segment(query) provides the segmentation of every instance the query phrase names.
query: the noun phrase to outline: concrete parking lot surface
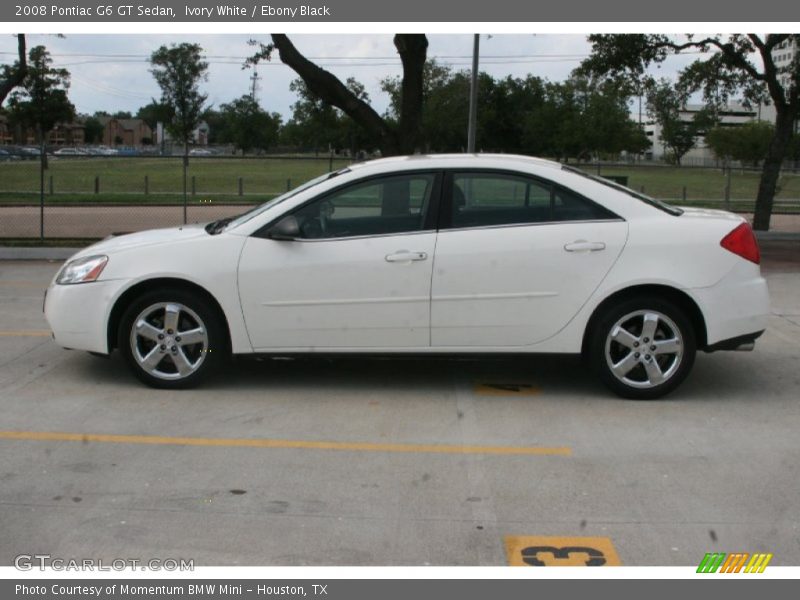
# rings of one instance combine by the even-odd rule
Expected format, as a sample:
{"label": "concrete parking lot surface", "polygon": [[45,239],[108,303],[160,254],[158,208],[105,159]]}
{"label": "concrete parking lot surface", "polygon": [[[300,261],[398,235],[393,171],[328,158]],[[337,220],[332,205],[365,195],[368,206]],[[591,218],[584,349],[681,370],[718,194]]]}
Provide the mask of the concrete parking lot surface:
{"label": "concrete parking lot surface", "polygon": [[610,395],[572,356],[466,360],[363,360],[358,358],[238,361],[222,377],[195,391],[152,391],[135,381],[117,355],[108,360],[60,348],[51,340],[41,311],[42,291],[59,265],[46,262],[0,262],[0,565],[10,565],[18,554],[44,553],[64,559],[192,558],[198,565],[502,565],[515,561],[519,547],[548,541],[516,542],[514,536],[588,538],[580,545],[599,548],[608,564],[641,565],[697,565],[706,552],[770,552],[773,565],[800,565],[800,269],[797,242],[764,248],[766,273],[774,305],[769,327],[752,353],[700,354],[690,379],[669,398],[654,402],[625,401]]}

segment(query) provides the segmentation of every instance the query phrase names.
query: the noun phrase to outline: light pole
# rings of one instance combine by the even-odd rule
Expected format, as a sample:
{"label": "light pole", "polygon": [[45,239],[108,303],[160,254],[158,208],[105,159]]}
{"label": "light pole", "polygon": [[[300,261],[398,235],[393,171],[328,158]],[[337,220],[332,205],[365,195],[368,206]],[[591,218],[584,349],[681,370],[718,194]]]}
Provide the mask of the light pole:
{"label": "light pole", "polygon": [[468,129],[467,152],[473,154],[476,150],[477,103],[478,81],[479,47],[480,35],[475,33],[473,51],[469,110]]}

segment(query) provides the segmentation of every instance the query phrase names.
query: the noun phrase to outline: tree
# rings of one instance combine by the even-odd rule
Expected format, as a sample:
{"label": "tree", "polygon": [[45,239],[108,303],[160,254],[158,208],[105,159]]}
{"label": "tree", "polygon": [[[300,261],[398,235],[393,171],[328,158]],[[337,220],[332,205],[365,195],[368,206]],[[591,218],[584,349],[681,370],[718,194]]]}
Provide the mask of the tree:
{"label": "tree", "polygon": [[115,119],[131,119],[133,114],[129,111],[117,111],[110,116]]}
{"label": "tree", "polygon": [[50,55],[44,46],[36,46],[30,50],[27,62],[27,74],[23,82],[9,97],[9,114],[12,121],[24,127],[29,127],[35,130],[38,143],[45,145],[48,133],[60,122],[69,122],[74,118],[75,110],[67,95],[69,85],[70,75],[66,69],[53,67]]}
{"label": "tree", "polygon": [[[706,141],[716,156],[727,162],[734,160],[752,164],[756,166],[767,154],[770,142],[774,135],[774,127],[771,123],[763,122],[751,122],[738,127],[716,127],[708,132]],[[787,154],[787,158],[791,156],[791,150]]]}
{"label": "tree", "polygon": [[[341,110],[329,104],[313,94],[302,79],[298,78],[291,82],[289,89],[297,94],[297,100],[292,106],[292,117],[284,127],[282,133],[284,143],[300,148],[314,150],[315,152],[348,148],[353,155],[365,148],[374,149],[374,143],[366,132],[350,117]],[[345,84],[349,91],[364,102],[369,102],[369,97],[363,85],[352,77],[347,79]]]}
{"label": "tree", "polygon": [[794,124],[800,114],[800,53],[796,53],[792,63],[782,68],[777,67],[771,53],[787,42],[800,43],[800,34],[747,34],[717,35],[701,38],[688,35],[684,41],[678,41],[666,35],[656,34],[606,34],[588,36],[592,46],[592,55],[580,67],[585,71],[613,78],[621,78],[638,84],[649,78],[647,70],[650,65],[662,63],[669,56],[686,52],[712,52],[710,56],[700,56],[680,73],[680,84],[686,91],[702,91],[705,101],[712,106],[722,106],[734,93],[741,93],[747,103],[769,99],[775,107],[776,117],[774,133],[764,158],[755,209],[754,228],[758,230],[768,230],[777,185],[783,161],[789,151]]}
{"label": "tree", "polygon": [[254,150],[264,150],[275,144],[277,140],[281,122],[281,116],[276,113],[266,113],[250,95],[245,95],[229,103],[221,105],[219,113],[224,123],[224,138],[217,141],[232,143],[244,153]]}
{"label": "tree", "polygon": [[694,148],[698,138],[704,134],[709,127],[713,125],[714,119],[713,114],[709,111],[704,109],[697,112],[689,119],[683,117],[687,96],[681,89],[675,87],[666,79],[650,82],[646,89],[648,115],[660,126],[660,137],[665,150],[671,160],[679,166],[684,155]]}
{"label": "tree", "polygon": [[102,142],[104,127],[101,121],[96,117],[92,116],[85,119],[84,124],[84,135],[86,143],[91,144]]}
{"label": "tree", "polygon": [[11,91],[22,84],[27,74],[27,62],[26,39],[24,34],[17,34],[18,48],[18,60],[12,65],[3,65],[0,71],[0,104],[1,106]]}
{"label": "tree", "polygon": [[184,146],[184,156],[188,158],[188,147],[194,131],[200,123],[204,105],[208,97],[199,91],[199,82],[207,80],[208,63],[202,57],[202,48],[197,44],[183,43],[179,45],[162,46],[151,55],[151,71],[162,92],[161,103],[167,107],[169,119],[166,123],[166,128],[172,137]]}
{"label": "tree", "polygon": [[301,78],[311,94],[327,104],[338,108],[364,130],[372,144],[380,149],[383,154],[410,154],[420,149],[422,137],[423,91],[423,71],[426,59],[428,43],[425,34],[395,34],[394,45],[400,57],[403,69],[399,115],[396,122],[391,122],[377,113],[368,102],[361,98],[330,72],[318,66],[301,54],[285,34],[271,34],[271,43],[266,44],[250,41],[260,48],[246,63],[253,66],[262,60],[269,60],[276,49],[281,61],[293,69]]}
{"label": "tree", "polygon": [[153,99],[150,103],[139,108],[136,114],[136,118],[143,120],[149,126],[151,130],[155,131],[159,122],[166,123],[171,119],[171,112],[169,106],[166,105]]}

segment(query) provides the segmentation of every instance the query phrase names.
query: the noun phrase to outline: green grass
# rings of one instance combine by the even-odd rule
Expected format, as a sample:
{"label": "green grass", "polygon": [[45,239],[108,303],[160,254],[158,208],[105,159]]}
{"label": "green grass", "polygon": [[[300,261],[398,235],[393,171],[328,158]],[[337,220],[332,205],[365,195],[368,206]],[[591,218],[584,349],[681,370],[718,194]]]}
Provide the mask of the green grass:
{"label": "green grass", "polygon": [[[628,176],[628,186],[638,191],[644,189],[644,193],[662,200],[683,201],[683,187],[686,186],[686,197],[688,201],[723,200],[727,179],[720,169],[700,168],[658,167],[603,167],[600,172],[601,176],[614,175]],[[731,174],[731,199],[754,201],[756,197],[760,175],[758,171],[740,171],[734,170]],[[778,199],[800,199],[800,174],[784,173],[779,183]],[[597,170],[586,167],[586,171],[596,174]]]}
{"label": "green grass", "polygon": [[[71,195],[73,202],[109,201],[109,195],[121,195],[119,202],[158,202],[171,195],[170,202],[181,196],[183,188],[181,158],[52,158],[45,174],[45,189],[49,194],[49,181],[52,176],[54,197]],[[318,160],[286,159],[236,159],[192,158],[189,164],[187,189],[191,190],[193,176],[197,195],[219,196],[228,199],[239,194],[239,178],[242,178],[243,192],[248,196],[261,196],[251,201],[270,198],[328,171],[330,164],[327,158]],[[38,194],[40,187],[39,163],[35,161],[0,162],[0,198],[8,200],[18,193]],[[349,161],[339,159],[333,161],[333,169],[345,167]],[[94,195],[96,176],[100,182],[100,194]],[[147,176],[149,196],[145,196],[145,178]]]}
{"label": "green grass", "polygon": [[[182,204],[182,158],[53,158],[46,174],[46,203],[51,204],[86,203],[153,204]],[[208,201],[215,203],[255,203],[262,202],[329,170],[329,159],[307,160],[292,157],[275,159],[211,158],[191,158],[189,169],[189,202],[193,204]],[[600,175],[628,175],[630,188],[667,201],[682,203],[684,186],[686,190],[686,203],[718,207],[724,198],[726,176],[718,169],[645,166],[610,166],[601,168]],[[0,162],[0,204],[39,203],[39,167],[36,161]],[[734,206],[742,210],[751,209],[757,191],[759,176],[757,171],[734,171],[731,177],[731,197]],[[786,210],[780,201],[800,199],[800,174],[784,173],[779,184],[776,211]],[[333,160],[333,169],[348,165],[348,160]],[[100,193],[95,194],[95,176],[100,178]],[[243,178],[243,195],[239,196],[239,178]],[[53,195],[49,194],[49,178],[53,180]],[[800,203],[795,201],[792,211],[800,211]],[[586,171],[597,173],[597,169],[586,165]],[[191,194],[192,176],[195,184],[195,195]],[[145,176],[149,193],[145,194]]]}

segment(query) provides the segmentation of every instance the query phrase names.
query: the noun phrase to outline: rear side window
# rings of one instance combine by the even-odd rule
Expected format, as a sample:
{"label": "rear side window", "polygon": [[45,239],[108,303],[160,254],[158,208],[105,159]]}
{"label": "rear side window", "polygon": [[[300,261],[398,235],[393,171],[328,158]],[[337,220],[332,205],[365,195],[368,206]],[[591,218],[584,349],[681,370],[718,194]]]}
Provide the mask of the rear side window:
{"label": "rear side window", "polygon": [[548,182],[522,176],[497,173],[454,173],[451,188],[451,226],[457,228],[586,220],[615,219],[613,213],[575,193]]}

